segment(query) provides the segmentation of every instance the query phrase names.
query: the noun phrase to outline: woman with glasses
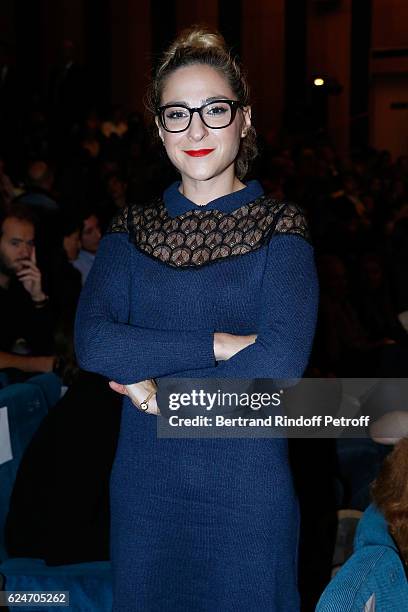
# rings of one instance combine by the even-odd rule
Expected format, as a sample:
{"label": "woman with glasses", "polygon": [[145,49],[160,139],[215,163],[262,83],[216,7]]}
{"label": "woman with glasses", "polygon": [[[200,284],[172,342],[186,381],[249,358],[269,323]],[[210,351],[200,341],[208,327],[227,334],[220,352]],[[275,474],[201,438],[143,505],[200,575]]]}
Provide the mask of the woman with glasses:
{"label": "woman with glasses", "polygon": [[247,611],[293,612],[300,609],[296,584],[299,517],[288,462],[285,439],[158,438],[156,388],[162,378],[242,379],[300,377],[307,365],[315,324],[318,286],[305,218],[296,205],[277,201],[266,195],[258,181],[243,181],[256,150],[247,82],[238,62],[229,54],[221,35],[195,28],[183,32],[165,53],[152,82],[148,99],[164,149],[181,177],[153,202],[131,205],[113,221],[101,245],[81,298],[76,325],[76,353],[81,367],[107,376],[113,389],[125,395],[119,443],[111,477],[112,545],[115,611],[206,612]]}

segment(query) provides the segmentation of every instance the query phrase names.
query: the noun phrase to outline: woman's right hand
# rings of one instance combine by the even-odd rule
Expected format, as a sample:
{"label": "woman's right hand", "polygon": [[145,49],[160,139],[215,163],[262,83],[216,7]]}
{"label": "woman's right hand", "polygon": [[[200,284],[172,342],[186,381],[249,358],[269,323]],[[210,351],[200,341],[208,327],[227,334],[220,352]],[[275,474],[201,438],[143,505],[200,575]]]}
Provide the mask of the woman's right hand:
{"label": "woman's right hand", "polygon": [[234,356],[234,355],[255,342],[257,338],[257,334],[245,335],[236,335],[227,333],[217,332],[214,335],[214,353],[216,361],[222,361],[227,360]]}
{"label": "woman's right hand", "polygon": [[[124,385],[111,381],[109,383],[110,388],[118,393],[128,396],[136,408],[150,414],[159,415],[160,413],[157,403],[156,393],[157,387],[152,378],[132,384]],[[148,407],[146,410],[141,408],[141,404],[150,396],[151,396],[148,402]]]}

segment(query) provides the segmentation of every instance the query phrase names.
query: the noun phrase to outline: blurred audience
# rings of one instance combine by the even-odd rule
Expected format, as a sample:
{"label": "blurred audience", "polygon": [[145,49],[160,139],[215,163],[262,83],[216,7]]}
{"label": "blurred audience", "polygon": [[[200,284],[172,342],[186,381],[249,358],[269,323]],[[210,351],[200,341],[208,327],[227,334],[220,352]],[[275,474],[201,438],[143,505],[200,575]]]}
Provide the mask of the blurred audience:
{"label": "blurred audience", "polygon": [[65,216],[61,218],[60,237],[60,247],[56,253],[50,282],[50,296],[53,313],[55,341],[58,353],[68,362],[73,365],[75,361],[74,355],[73,338],[74,323],[77,305],[82,286],[82,279],[80,271],[73,265],[79,254],[81,246],[80,236],[82,228],[82,221],[77,216]]}
{"label": "blurred audience", "polygon": [[81,274],[82,280],[82,285],[85,283],[95,258],[102,235],[99,220],[97,214],[92,212],[84,214],[82,230],[80,236],[81,248],[77,258],[72,263],[75,268],[78,269]]}
{"label": "blurred audience", "polygon": [[14,198],[17,194],[17,191],[12,182],[10,178],[5,171],[5,165],[3,159],[0,158],[0,196],[2,204],[4,208],[8,208]]}

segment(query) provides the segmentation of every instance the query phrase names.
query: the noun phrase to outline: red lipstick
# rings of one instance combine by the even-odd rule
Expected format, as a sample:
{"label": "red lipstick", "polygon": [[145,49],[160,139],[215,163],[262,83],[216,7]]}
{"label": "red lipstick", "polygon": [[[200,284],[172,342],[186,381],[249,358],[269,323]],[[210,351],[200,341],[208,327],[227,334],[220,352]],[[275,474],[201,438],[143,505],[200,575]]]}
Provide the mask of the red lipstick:
{"label": "red lipstick", "polygon": [[213,151],[214,151],[213,147],[208,149],[188,150],[184,150],[184,152],[188,155],[192,157],[200,157],[205,156],[209,154]]}

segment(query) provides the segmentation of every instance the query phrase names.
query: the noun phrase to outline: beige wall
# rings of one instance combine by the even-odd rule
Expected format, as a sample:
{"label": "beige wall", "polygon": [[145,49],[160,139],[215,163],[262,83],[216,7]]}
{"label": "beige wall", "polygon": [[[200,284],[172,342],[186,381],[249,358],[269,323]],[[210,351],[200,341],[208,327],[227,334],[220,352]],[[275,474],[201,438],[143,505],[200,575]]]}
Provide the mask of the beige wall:
{"label": "beige wall", "polygon": [[[373,0],[372,19],[372,51],[381,51],[393,49],[408,49],[408,0]],[[408,57],[382,57],[384,58],[373,57],[371,61],[371,73],[377,75],[377,74],[408,73]]]}
{"label": "beige wall", "polygon": [[271,2],[259,0],[243,0],[242,47],[242,56],[244,64],[248,72],[252,92],[255,127],[268,136],[270,140],[275,140],[281,126],[284,97],[284,0],[275,0]]}
{"label": "beige wall", "polygon": [[373,11],[372,28],[372,46],[375,48],[408,47],[408,4],[407,0],[372,0]]}
{"label": "beige wall", "polygon": [[[408,109],[391,109],[392,103],[408,103],[408,57],[395,57],[379,58],[372,57],[370,67],[371,77],[370,100],[370,140],[375,147],[390,150],[394,158],[399,156],[408,154]],[[392,49],[408,48],[408,2],[404,0],[373,0],[372,39],[372,51],[378,51]]]}
{"label": "beige wall", "polygon": [[349,145],[350,111],[349,105],[350,91],[351,32],[351,0],[344,0],[338,9],[319,14],[310,1],[308,8],[307,71],[310,81],[313,74],[322,73],[335,78],[343,88],[342,94],[329,96],[328,118],[330,135],[339,151],[344,154],[348,151]]}
{"label": "beige wall", "polygon": [[392,154],[394,159],[401,155],[408,155],[408,109],[392,109],[391,104],[397,102],[408,102],[408,76],[396,75],[385,77],[377,77],[374,82],[372,88],[370,115],[370,120],[371,138],[373,146],[379,149],[388,149]]}
{"label": "beige wall", "polygon": [[80,62],[84,62],[84,23],[83,4],[82,0],[41,0],[41,15],[42,29],[41,36],[43,61],[42,66],[43,78],[47,79],[53,66],[57,63],[62,43],[64,39],[69,39],[74,43],[76,56]]}
{"label": "beige wall", "polygon": [[176,0],[177,28],[179,31],[194,24],[204,24],[210,27],[218,28],[218,0]]}
{"label": "beige wall", "polygon": [[112,15],[112,100],[114,104],[124,105],[128,110],[144,111],[143,99],[150,76],[151,64],[151,35],[150,4],[149,0],[113,0],[111,5]]}
{"label": "beige wall", "polygon": [[1,0],[1,8],[0,31],[0,40],[7,42],[9,44],[14,46],[16,41],[15,25],[14,20],[14,0]]}

